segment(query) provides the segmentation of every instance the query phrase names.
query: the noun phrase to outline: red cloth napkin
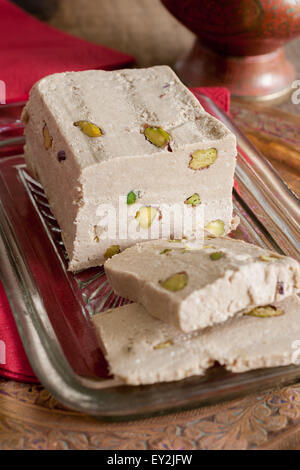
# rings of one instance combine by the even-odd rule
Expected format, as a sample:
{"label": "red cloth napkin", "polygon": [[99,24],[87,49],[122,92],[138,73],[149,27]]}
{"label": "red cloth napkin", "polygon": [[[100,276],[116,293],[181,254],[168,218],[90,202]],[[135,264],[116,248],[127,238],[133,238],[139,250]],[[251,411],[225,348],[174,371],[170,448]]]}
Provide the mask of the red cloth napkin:
{"label": "red cloth napkin", "polygon": [[[0,0],[0,42],[1,46],[0,61],[0,80],[6,84],[6,103],[26,100],[33,84],[44,76],[57,72],[74,71],[89,69],[100,69],[109,70],[124,67],[134,63],[133,57],[105,47],[90,43],[86,41],[57,30],[35,19],[18,7],[5,0]],[[1,97],[1,86],[0,89],[0,103],[4,101]]]}
{"label": "red cloth napkin", "polygon": [[[38,382],[32,370],[28,361],[16,327],[8,301],[3,287],[0,282],[0,372],[0,376],[24,382]],[[228,90],[224,88],[196,88],[192,90],[196,96],[198,92],[204,93],[214,100],[217,104],[227,112],[229,111],[230,97]],[[5,349],[5,357],[4,359],[3,349]],[[1,362],[6,362],[2,365]]]}

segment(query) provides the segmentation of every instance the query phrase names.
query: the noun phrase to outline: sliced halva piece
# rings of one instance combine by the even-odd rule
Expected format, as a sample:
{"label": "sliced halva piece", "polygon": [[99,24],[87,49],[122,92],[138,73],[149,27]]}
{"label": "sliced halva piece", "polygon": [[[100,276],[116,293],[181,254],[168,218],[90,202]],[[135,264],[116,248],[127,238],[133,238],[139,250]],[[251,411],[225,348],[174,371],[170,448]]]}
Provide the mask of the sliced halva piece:
{"label": "sliced halva piece", "polygon": [[168,323],[172,324],[185,332],[192,331],[225,321],[243,309],[278,301],[300,291],[300,265],[296,260],[273,253],[251,244],[225,237],[205,240],[203,247],[188,242],[160,240],[145,242],[129,248],[106,262],[105,269],[109,281],[116,293],[121,296],[142,304],[149,313]]}
{"label": "sliced halva piece", "polygon": [[[145,239],[155,239],[170,235],[196,237],[202,227],[215,220],[222,220],[221,233],[227,233],[231,230],[232,212],[232,192],[236,153],[236,141],[234,135],[220,122],[205,112],[195,97],[180,81],[171,69],[165,66],[158,66],[147,69],[130,70],[70,72],[52,75],[41,80],[31,90],[30,99],[23,112],[26,139],[25,156],[28,169],[41,183],[47,195],[52,211],[62,230],[62,235],[69,258],[71,271],[103,263],[109,255]],[[186,213],[189,220],[200,204],[202,209],[198,220],[187,224],[182,228],[174,228],[168,217],[169,208]]]}
{"label": "sliced halva piece", "polygon": [[259,317],[248,315],[233,318],[222,324],[188,334],[183,334],[173,326],[165,323],[149,315],[140,304],[131,304],[95,315],[93,321],[111,372],[116,377],[128,384],[136,385],[178,380],[191,376],[204,374],[206,370],[217,362],[233,372],[242,372],[259,368],[289,365],[300,361],[300,299],[295,294],[271,307],[276,317]]}

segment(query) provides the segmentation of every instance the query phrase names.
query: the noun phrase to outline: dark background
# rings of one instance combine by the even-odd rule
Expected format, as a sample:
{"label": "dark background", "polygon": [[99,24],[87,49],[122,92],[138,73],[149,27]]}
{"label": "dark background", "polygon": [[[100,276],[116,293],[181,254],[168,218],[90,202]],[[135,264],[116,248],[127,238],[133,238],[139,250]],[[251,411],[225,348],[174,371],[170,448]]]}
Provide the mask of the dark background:
{"label": "dark background", "polygon": [[47,20],[51,18],[56,10],[60,0],[12,0],[15,4],[23,8],[32,14],[43,20]]}

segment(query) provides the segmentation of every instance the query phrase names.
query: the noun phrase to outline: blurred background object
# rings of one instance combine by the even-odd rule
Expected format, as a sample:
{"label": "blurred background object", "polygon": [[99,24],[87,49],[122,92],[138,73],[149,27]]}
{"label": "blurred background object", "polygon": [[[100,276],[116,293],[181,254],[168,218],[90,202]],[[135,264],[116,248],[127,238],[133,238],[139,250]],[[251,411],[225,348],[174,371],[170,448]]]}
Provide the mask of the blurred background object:
{"label": "blurred background object", "polygon": [[18,0],[14,0],[15,3],[41,19],[47,19],[49,24],[70,33],[104,46],[108,46],[136,57],[138,66],[150,66],[156,64],[166,64],[173,65],[178,58],[191,48],[195,36],[174,18],[164,7],[159,0]]}
{"label": "blurred background object", "polygon": [[186,84],[193,86],[196,84],[217,86],[221,84],[229,88],[233,95],[250,99],[263,99],[277,97],[289,91],[295,75],[293,66],[286,58],[283,45],[300,34],[300,2],[295,0],[161,0],[171,13],[198,36],[191,51],[177,63],[176,70]]}
{"label": "blurred background object", "polygon": [[[280,46],[298,30],[300,18],[300,3],[296,0],[138,0],[13,0],[19,5],[39,18],[60,29],[98,44],[105,45],[136,56],[138,66],[149,66],[157,64],[167,64],[175,67],[185,83],[200,86],[207,84],[219,83],[226,85],[237,95],[247,95],[255,80],[259,81],[262,77],[274,87],[274,81],[268,72],[272,59],[278,77],[282,76],[287,85],[283,84],[283,92],[287,91],[292,77],[292,68],[287,63],[282,50],[270,56],[263,54],[259,60],[245,60],[247,67],[242,67],[243,57],[234,57],[230,68],[230,61],[225,60],[224,54],[204,53],[192,30],[205,35],[209,34],[213,41],[209,44],[212,48],[216,42],[226,43],[226,50],[233,45],[246,48],[245,40],[251,35],[254,46],[261,43],[261,38],[256,38],[257,34],[256,26],[262,19],[262,9],[265,4],[272,7],[268,14],[269,19],[277,18],[276,28],[280,27],[282,37],[274,41],[274,28],[270,22],[263,30],[260,22],[261,34],[269,37],[264,40],[268,47]],[[300,79],[300,38],[288,43],[286,48],[287,56],[296,69],[296,78]],[[276,101],[276,106],[289,112],[300,114],[300,108],[285,94]],[[234,4],[237,8],[228,10],[227,15],[219,13],[225,6]],[[169,12],[167,7],[191,29],[187,29]],[[218,34],[219,28],[225,28],[225,33]],[[271,90],[262,89],[263,96]],[[202,8],[208,9],[203,12]]]}

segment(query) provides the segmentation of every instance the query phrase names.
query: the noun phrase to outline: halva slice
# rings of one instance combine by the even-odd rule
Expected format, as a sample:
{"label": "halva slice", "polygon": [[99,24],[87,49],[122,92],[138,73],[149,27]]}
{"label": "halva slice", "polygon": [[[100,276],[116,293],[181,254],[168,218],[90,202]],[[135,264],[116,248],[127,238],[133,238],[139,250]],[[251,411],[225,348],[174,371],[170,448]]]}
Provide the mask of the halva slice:
{"label": "halva slice", "polygon": [[[107,71],[96,70],[55,74],[42,79],[33,88],[23,114],[26,140],[25,159],[29,170],[41,183],[48,198],[52,211],[60,226],[64,243],[69,257],[69,270],[76,270],[104,263],[108,253],[123,249],[145,239],[158,239],[167,234],[177,236],[177,230],[184,236],[197,238],[204,225],[216,229],[222,235],[232,229],[232,192],[236,155],[236,138],[221,122],[205,112],[195,97],[180,81],[169,67],[157,66],[146,69]],[[198,222],[188,223],[183,227],[174,228],[169,216],[176,210],[185,214],[187,219],[201,211]]]}
{"label": "halva slice", "polygon": [[296,260],[276,254],[246,242],[225,237],[205,239],[203,246],[188,241],[160,240],[145,242],[130,248],[108,260],[105,265],[105,270],[110,283],[117,294],[143,305],[150,314],[186,332],[200,329],[225,321],[242,310],[275,302],[300,291],[300,265]]}
{"label": "halva slice", "polygon": [[93,321],[111,372],[117,378],[130,385],[150,384],[158,382],[179,380],[191,376],[204,374],[206,370],[217,362],[233,372],[242,372],[254,369],[287,365],[300,362],[300,301],[298,296],[294,295],[271,306],[275,315],[266,317],[245,314],[213,327],[187,334],[183,334],[173,326],[165,323],[149,315],[140,304],[131,304],[95,315]]}

